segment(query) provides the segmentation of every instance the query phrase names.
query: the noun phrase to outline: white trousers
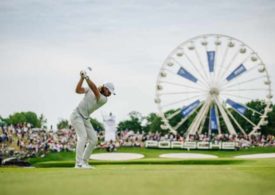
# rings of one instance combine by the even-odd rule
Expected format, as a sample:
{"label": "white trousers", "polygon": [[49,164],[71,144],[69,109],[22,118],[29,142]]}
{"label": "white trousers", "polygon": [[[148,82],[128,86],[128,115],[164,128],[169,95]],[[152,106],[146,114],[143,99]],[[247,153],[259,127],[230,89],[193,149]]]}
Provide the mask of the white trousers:
{"label": "white trousers", "polygon": [[84,162],[87,163],[89,159],[91,153],[95,148],[97,144],[98,139],[97,136],[97,132],[96,132],[91,124],[89,118],[88,120],[84,119],[76,110],[71,114],[70,118],[72,126],[75,130],[77,135],[76,155],[76,164],[80,164]]}

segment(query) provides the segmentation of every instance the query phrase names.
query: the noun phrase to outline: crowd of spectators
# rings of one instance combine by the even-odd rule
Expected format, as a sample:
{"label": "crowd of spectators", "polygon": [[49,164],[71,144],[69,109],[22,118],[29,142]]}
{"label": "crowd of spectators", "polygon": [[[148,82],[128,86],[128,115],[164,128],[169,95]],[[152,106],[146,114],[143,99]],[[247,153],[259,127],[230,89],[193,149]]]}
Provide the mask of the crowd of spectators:
{"label": "crowd of spectators", "polygon": [[63,129],[55,132],[43,129],[32,128],[27,124],[18,124],[20,125],[12,126],[14,125],[0,127],[0,147],[2,156],[8,156],[19,155],[27,157],[38,156],[45,156],[45,154],[49,152],[72,151],[75,149],[76,141],[76,136],[75,132],[71,129]]}
{"label": "crowd of spectators", "polygon": [[[267,136],[263,135],[257,135],[245,136],[241,134],[237,135],[221,134],[215,134],[211,135],[205,134],[199,134],[191,135],[187,138],[178,134],[179,135],[175,135],[171,133],[163,134],[159,132],[151,133],[153,132],[146,133],[142,132],[142,133],[139,132],[135,133],[132,131],[125,130],[117,133],[117,138],[115,144],[118,148],[119,146],[132,147],[145,147],[145,141],[149,140],[158,141],[178,141],[183,143],[187,141],[194,141],[199,142],[197,141],[208,142],[234,142],[238,143],[239,147],[246,148],[256,146],[275,146],[275,135],[269,135]],[[103,134],[100,134],[101,143],[104,143],[104,138]]]}
{"label": "crowd of spectators", "polygon": [[[43,157],[49,152],[74,151],[76,144],[76,135],[74,130],[70,128],[56,131],[32,128],[27,124],[20,124],[15,126],[6,126],[0,127],[0,142],[1,156],[6,156],[19,155],[27,157],[38,156]],[[275,135],[270,135],[266,136],[262,135],[245,136],[241,135],[230,135],[226,134],[214,135],[201,134],[191,135],[186,139],[184,136],[171,134],[172,133],[163,134],[159,132],[152,133],[138,132],[136,133],[130,130],[117,132],[117,139],[107,143],[104,142],[104,132],[99,132],[98,135],[99,140],[98,147],[106,148],[108,152],[115,151],[117,147],[144,147],[145,141],[149,140],[160,141],[178,141],[183,143],[187,141],[223,142],[237,142],[241,148],[244,148],[254,146],[275,146]]]}

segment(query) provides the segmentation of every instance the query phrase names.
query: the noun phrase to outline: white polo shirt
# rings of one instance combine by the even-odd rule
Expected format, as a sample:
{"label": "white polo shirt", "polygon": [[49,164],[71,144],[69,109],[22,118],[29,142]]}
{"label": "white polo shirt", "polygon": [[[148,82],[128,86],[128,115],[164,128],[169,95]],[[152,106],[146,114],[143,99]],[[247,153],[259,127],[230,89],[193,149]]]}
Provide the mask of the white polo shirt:
{"label": "white polo shirt", "polygon": [[91,89],[89,88],[84,88],[85,90],[85,95],[79,104],[77,108],[77,110],[82,116],[83,117],[87,119],[90,115],[92,113],[99,108],[104,105],[107,101],[107,97],[106,97],[100,93],[100,97],[98,101],[97,100],[95,95]]}

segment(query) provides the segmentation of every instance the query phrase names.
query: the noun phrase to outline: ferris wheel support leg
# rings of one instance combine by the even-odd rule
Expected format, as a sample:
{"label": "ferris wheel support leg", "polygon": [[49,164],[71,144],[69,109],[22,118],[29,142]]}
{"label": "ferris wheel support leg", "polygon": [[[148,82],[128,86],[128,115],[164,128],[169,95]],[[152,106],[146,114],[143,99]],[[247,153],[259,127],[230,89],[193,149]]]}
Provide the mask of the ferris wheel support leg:
{"label": "ferris wheel support leg", "polygon": [[213,106],[215,107],[215,112],[217,113],[216,118],[218,126],[218,130],[219,136],[221,134],[221,130],[219,117],[217,105]]}
{"label": "ferris wheel support leg", "polygon": [[254,128],[249,134],[248,133],[249,137],[254,134],[256,134],[254,133],[260,129],[261,128],[255,127]]}
{"label": "ferris wheel support leg", "polygon": [[219,101],[215,96],[214,99],[223,118],[225,123],[228,130],[231,135],[236,135],[236,132],[229,118],[224,109]]}
{"label": "ferris wheel support leg", "polygon": [[[212,101],[209,101],[209,102],[208,106],[205,110],[201,124],[200,124],[198,133],[201,134],[206,120],[208,112],[212,103]],[[210,136],[210,133],[209,134]]]}
{"label": "ferris wheel support leg", "polygon": [[191,134],[195,134],[198,130],[199,126],[201,123],[203,119],[203,117],[208,110],[211,102],[209,97],[204,104],[195,118],[193,122],[190,126],[187,131],[187,137]]}
{"label": "ferris wheel support leg", "polygon": [[247,136],[247,135],[244,130],[241,126],[237,121],[234,116],[233,116],[229,110],[227,110],[227,112],[230,117],[235,123],[239,129],[240,129],[243,134],[243,135]]}
{"label": "ferris wheel support leg", "polygon": [[203,117],[202,122],[200,125],[198,132],[200,135],[202,132],[204,123],[205,123],[207,116],[207,115],[206,113]]}

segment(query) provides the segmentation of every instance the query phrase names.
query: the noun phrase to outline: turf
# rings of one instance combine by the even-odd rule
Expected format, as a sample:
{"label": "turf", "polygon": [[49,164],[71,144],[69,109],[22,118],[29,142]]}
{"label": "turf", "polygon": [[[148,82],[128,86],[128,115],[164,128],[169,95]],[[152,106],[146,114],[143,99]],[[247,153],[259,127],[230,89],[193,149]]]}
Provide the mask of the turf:
{"label": "turf", "polygon": [[[135,148],[121,148],[116,152],[121,152],[140,153],[144,155],[143,159],[134,160],[126,161],[120,161],[116,162],[112,161],[90,161],[93,165],[106,164],[112,164],[116,165],[121,164],[158,164],[182,165],[180,164],[189,165],[195,164],[208,165],[236,164],[245,162],[245,160],[235,159],[231,158],[237,155],[251,154],[260,153],[266,153],[275,152],[275,147],[267,147],[265,148],[254,148],[246,149],[238,151],[219,151],[193,150],[189,151],[177,149],[178,150],[172,149],[157,149]],[[73,167],[74,163],[75,153],[71,152],[63,152],[59,153],[52,153],[48,155],[44,158],[33,158],[28,161],[36,167]],[[190,160],[168,159],[160,159],[159,156],[160,154],[169,153],[184,153],[182,152],[189,153],[198,153],[215,155],[219,157],[219,159],[201,160]],[[107,151],[100,149],[98,149],[93,152],[96,153],[101,153]]]}
{"label": "turf", "polygon": [[[155,150],[123,149],[119,152],[136,152],[145,154],[145,159],[136,162],[132,161],[111,163],[113,162],[100,162],[90,161],[97,166],[95,170],[83,170],[70,168],[66,168],[66,165],[71,167],[75,153],[59,153],[51,154],[42,159],[31,159],[32,163],[37,166],[43,164],[53,164],[52,168],[0,168],[0,183],[1,194],[5,195],[22,194],[34,194],[45,195],[64,194],[68,195],[75,194],[99,195],[103,194],[122,195],[143,195],[148,194],[153,195],[172,194],[200,194],[219,195],[224,194],[275,195],[275,159],[243,160],[237,160],[230,158],[235,155],[264,152],[274,152],[274,148],[259,148],[241,151],[222,152],[218,151],[191,151],[194,152],[213,154],[215,153],[222,158],[215,160],[193,160],[157,159],[158,154],[176,152],[175,150]],[[148,161],[142,165],[137,162],[144,162]],[[163,162],[163,164],[157,163],[152,162]],[[103,152],[99,150],[95,152]],[[60,166],[56,166],[59,162]]]}

